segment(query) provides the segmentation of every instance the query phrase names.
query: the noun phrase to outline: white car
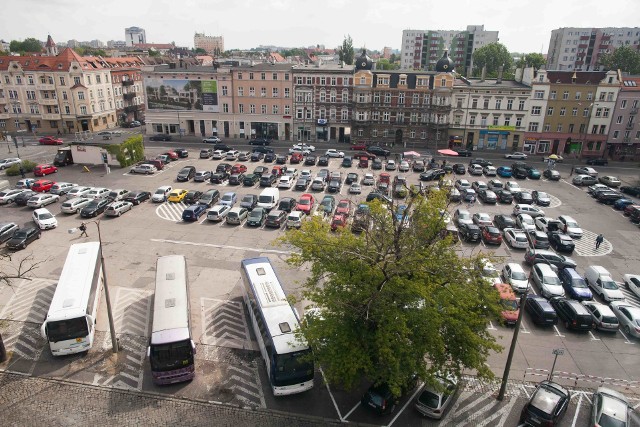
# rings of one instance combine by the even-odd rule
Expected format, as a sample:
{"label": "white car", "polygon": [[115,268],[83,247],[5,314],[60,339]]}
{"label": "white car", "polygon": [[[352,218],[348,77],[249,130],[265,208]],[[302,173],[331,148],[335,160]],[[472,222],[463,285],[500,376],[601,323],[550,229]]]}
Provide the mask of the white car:
{"label": "white car", "polygon": [[105,198],[109,195],[110,190],[106,188],[97,187],[93,187],[87,194],[86,192],[86,197],[87,197],[94,199],[98,199]]}
{"label": "white car", "polygon": [[302,156],[306,156],[310,154],[311,153],[310,150],[306,149],[305,150],[298,148],[297,148],[294,147],[289,149],[289,155],[298,153],[304,155]]}
{"label": "white car", "polygon": [[2,170],[10,167],[14,165],[15,164],[19,164],[22,162],[21,159],[17,158],[8,158],[0,160],[0,170]]}
{"label": "white car", "polygon": [[136,173],[148,175],[153,174],[157,172],[157,168],[154,166],[150,164],[141,164],[135,166],[130,169],[130,173],[134,174]]}
{"label": "white car", "polygon": [[118,201],[122,200],[129,194],[129,190],[123,189],[115,189],[110,191],[106,197],[111,200],[114,201]]}
{"label": "white car", "polygon": [[476,225],[481,226],[491,226],[492,224],[492,220],[489,214],[487,213],[480,212],[478,213],[473,214],[472,219],[472,220]]}
{"label": "white car", "polygon": [[571,217],[566,215],[562,215],[557,218],[562,223],[561,227],[566,234],[575,239],[580,239],[583,234],[583,230],[579,226],[577,222]]}
{"label": "white car", "polygon": [[545,214],[543,210],[531,205],[523,204],[515,204],[513,211],[513,215],[518,215],[523,213],[527,214],[533,218],[544,217]]}
{"label": "white car", "polygon": [[16,189],[29,189],[31,186],[35,181],[35,179],[31,178],[26,178],[18,181],[17,182],[15,186]]}
{"label": "white car", "polygon": [[471,216],[470,212],[464,209],[458,208],[454,213],[454,222],[459,226],[463,224],[473,224],[472,216]]}
{"label": "white car", "polygon": [[40,209],[35,209],[32,215],[33,220],[36,224],[41,230],[51,229],[56,228],[58,224],[57,220],[53,214],[49,210],[45,208],[38,208]]}
{"label": "white car", "polygon": [[503,231],[504,239],[510,247],[520,249],[526,249],[530,246],[525,231],[520,229],[509,228],[505,228]]}
{"label": "white car", "polygon": [[618,330],[619,326],[619,322],[615,314],[609,306],[593,301],[583,301],[582,303],[592,315],[597,330],[603,331],[614,332]]}
{"label": "white car", "polygon": [[66,194],[72,189],[78,186],[78,184],[65,182],[57,182],[50,188],[49,192],[53,194],[57,194],[61,196]]}
{"label": "white car", "polygon": [[481,165],[477,164],[473,164],[468,166],[468,171],[470,175],[482,175],[483,173],[483,168]]}
{"label": "white car", "polygon": [[587,190],[588,193],[593,195],[594,192],[601,190],[607,190],[611,189],[607,186],[603,184],[598,183],[588,187]]}
{"label": "white car", "polygon": [[155,192],[152,196],[151,200],[156,203],[160,203],[165,202],[169,194],[172,190],[172,186],[160,186]]}
{"label": "white car", "polygon": [[481,261],[482,265],[482,270],[481,272],[482,276],[486,278],[488,283],[491,285],[502,283],[502,281],[500,277],[500,273],[489,260],[484,259]]}
{"label": "white car", "polygon": [[306,216],[305,212],[299,211],[294,211],[290,213],[289,213],[287,217],[286,224],[287,229],[294,228],[300,228],[304,219]]}
{"label": "white car", "polygon": [[277,186],[278,188],[289,189],[291,188],[293,182],[293,178],[291,176],[287,176],[285,175],[280,178]]}
{"label": "white car", "polygon": [[344,152],[339,151],[335,149],[327,149],[326,153],[325,151],[325,156],[332,158],[343,158],[344,156]]}
{"label": "white car", "polygon": [[13,202],[17,196],[24,192],[29,190],[23,189],[8,189],[0,191],[0,204],[8,204]]}
{"label": "white car", "polygon": [[529,283],[527,275],[521,265],[516,263],[508,263],[503,267],[502,271],[502,275],[504,282],[510,285],[515,292],[521,293],[526,291],[529,287]]}
{"label": "white car", "polygon": [[86,194],[90,191],[91,191],[92,187],[83,186],[79,186],[73,188],[67,192],[66,196],[67,200],[74,199],[74,198],[86,196]]}
{"label": "white car", "polygon": [[503,156],[507,159],[513,159],[524,160],[528,157],[526,153],[520,152],[514,152],[512,153],[508,153]]}
{"label": "white car", "polygon": [[546,233],[548,232],[548,225],[549,221],[554,221],[553,219],[548,217],[540,216],[541,217],[536,217],[534,220],[535,225],[537,229]]}
{"label": "white car", "polygon": [[307,169],[303,169],[300,173],[299,177],[310,178],[311,178],[312,173],[311,170]]}
{"label": "white car", "polygon": [[231,161],[237,160],[237,159],[239,155],[239,151],[237,150],[230,150],[232,151],[228,151],[225,155],[225,159]]}
{"label": "white car", "polygon": [[516,216],[516,223],[521,229],[525,230],[525,232],[529,230],[535,230],[536,228],[535,222],[531,216],[527,214],[520,214]]}
{"label": "white car", "polygon": [[624,282],[627,288],[640,298],[640,275],[629,274],[625,274],[623,277]]}
{"label": "white car", "polygon": [[128,202],[120,200],[119,201],[115,201],[108,205],[105,210],[104,214],[107,216],[115,216],[119,217],[124,213],[132,209],[133,205],[131,202]]}
{"label": "white car", "polygon": [[631,335],[637,338],[640,338],[640,308],[631,305],[625,301],[615,301],[610,304],[611,309],[615,314],[619,321],[620,327],[626,334]]}
{"label": "white car", "polygon": [[410,166],[408,162],[403,160],[404,161],[401,161],[398,167],[398,170],[401,172],[407,172],[410,170]]}
{"label": "white car", "polygon": [[456,188],[461,191],[472,188],[471,187],[471,183],[468,180],[464,179],[458,179],[460,180],[456,180],[455,187]]}
{"label": "white car", "polygon": [[375,185],[375,179],[373,174],[371,173],[365,173],[365,174],[362,180],[362,185],[372,186]]}
{"label": "white car", "polygon": [[537,284],[542,296],[546,298],[550,298],[556,296],[566,296],[562,284],[555,271],[547,264],[538,263],[533,265],[531,276],[533,282]]}
{"label": "white car", "polygon": [[216,160],[220,160],[224,157],[226,156],[226,151],[222,150],[215,150],[212,154],[212,159]]}
{"label": "white car", "polygon": [[311,185],[311,189],[315,191],[323,191],[325,188],[326,183],[324,179],[323,178],[315,177]]}
{"label": "white car", "polygon": [[222,142],[220,138],[216,136],[211,136],[213,137],[207,137],[202,140],[203,143],[214,143],[214,144]]}
{"label": "white car", "polygon": [[84,207],[94,200],[87,197],[77,197],[66,201],[61,204],[61,212],[70,214],[77,213]]}
{"label": "white car", "polygon": [[500,180],[496,179],[493,179],[488,182],[488,188],[493,191],[496,192],[496,191],[504,189],[504,185]]}
{"label": "white car", "polygon": [[351,194],[361,194],[362,190],[361,186],[359,183],[353,182],[350,186],[348,191],[350,195]]}
{"label": "white car", "polygon": [[505,187],[505,189],[513,194],[514,193],[521,192],[522,190],[518,183],[515,181],[507,181]]}
{"label": "white car", "polygon": [[396,162],[393,160],[389,159],[386,163],[385,168],[388,171],[395,171],[397,168]]}
{"label": "white car", "polygon": [[493,166],[486,166],[485,168],[484,166],[483,172],[486,177],[495,176],[497,175],[497,168]]}
{"label": "white car", "polygon": [[46,193],[45,194],[41,194],[33,196],[27,202],[27,207],[37,208],[41,208],[49,204],[54,203],[59,200],[60,196]]}
{"label": "white car", "polygon": [[308,150],[310,152],[314,152],[316,151],[316,147],[312,145],[303,143],[296,143],[298,144],[294,144],[292,148],[294,149],[298,149],[304,151]]}
{"label": "white car", "polygon": [[625,301],[624,293],[621,291],[617,283],[609,276],[600,276],[595,281],[589,280],[586,276],[585,279],[588,285],[599,295],[603,298],[605,302]]}
{"label": "white car", "polygon": [[218,222],[224,220],[231,208],[231,206],[227,205],[219,204],[212,207],[207,213],[207,220],[214,221]]}
{"label": "white car", "polygon": [[290,176],[294,181],[298,176],[298,170],[295,168],[287,168],[287,169],[284,174],[284,176]]}

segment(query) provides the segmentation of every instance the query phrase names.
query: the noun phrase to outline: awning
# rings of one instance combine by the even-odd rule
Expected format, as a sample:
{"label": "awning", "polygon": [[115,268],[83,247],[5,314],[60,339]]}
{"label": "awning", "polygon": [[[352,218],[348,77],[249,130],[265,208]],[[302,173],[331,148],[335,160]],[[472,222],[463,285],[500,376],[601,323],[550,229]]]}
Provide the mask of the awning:
{"label": "awning", "polygon": [[437,151],[439,152],[438,153],[445,155],[452,156],[458,156],[458,154],[456,151],[449,149],[441,149]]}
{"label": "awning", "polygon": [[403,155],[405,157],[420,157],[420,154],[418,152],[412,151],[407,151],[409,152],[404,152]]}

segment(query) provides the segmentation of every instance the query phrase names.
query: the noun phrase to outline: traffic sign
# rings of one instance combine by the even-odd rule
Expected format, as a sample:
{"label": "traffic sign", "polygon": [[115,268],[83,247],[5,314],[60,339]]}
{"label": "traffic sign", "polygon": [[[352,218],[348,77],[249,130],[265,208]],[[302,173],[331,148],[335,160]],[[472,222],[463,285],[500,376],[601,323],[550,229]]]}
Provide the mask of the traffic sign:
{"label": "traffic sign", "polygon": [[556,356],[565,354],[564,353],[564,349],[563,348],[559,348],[557,349],[553,349],[552,354],[556,355]]}

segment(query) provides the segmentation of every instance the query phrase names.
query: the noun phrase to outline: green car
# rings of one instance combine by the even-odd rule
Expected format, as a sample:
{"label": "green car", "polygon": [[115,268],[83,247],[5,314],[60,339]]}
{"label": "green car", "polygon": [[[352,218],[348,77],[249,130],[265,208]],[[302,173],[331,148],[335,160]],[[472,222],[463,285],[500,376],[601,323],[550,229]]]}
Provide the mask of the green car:
{"label": "green car", "polygon": [[244,176],[243,183],[244,186],[252,186],[256,185],[259,181],[260,177],[258,175],[254,174],[248,174]]}
{"label": "green car", "polygon": [[529,180],[530,179],[540,179],[541,177],[541,172],[537,169],[533,167],[529,167],[527,172]]}
{"label": "green car", "polygon": [[262,226],[265,222],[267,215],[267,211],[263,208],[257,207],[250,211],[248,215],[246,225],[254,227],[258,227]]}

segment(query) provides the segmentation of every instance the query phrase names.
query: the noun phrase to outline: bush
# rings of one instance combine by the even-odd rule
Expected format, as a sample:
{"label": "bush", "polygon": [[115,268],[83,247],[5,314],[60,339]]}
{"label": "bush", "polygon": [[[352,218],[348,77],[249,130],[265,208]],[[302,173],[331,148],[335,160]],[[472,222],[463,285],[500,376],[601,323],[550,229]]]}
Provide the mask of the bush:
{"label": "bush", "polygon": [[139,161],[144,159],[144,149],[141,135],[135,135],[122,142],[121,144],[112,144],[104,146],[104,147],[110,154],[115,155],[120,164],[121,167],[127,167]]}
{"label": "bush", "polygon": [[37,165],[36,163],[28,160],[23,160],[21,165],[17,164],[10,167],[6,169],[6,175],[9,176],[16,176],[20,175],[20,167],[22,166],[23,169],[25,173],[29,172],[33,172],[33,171]]}

